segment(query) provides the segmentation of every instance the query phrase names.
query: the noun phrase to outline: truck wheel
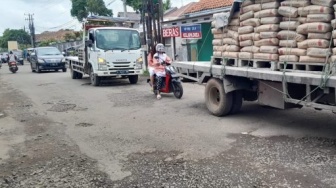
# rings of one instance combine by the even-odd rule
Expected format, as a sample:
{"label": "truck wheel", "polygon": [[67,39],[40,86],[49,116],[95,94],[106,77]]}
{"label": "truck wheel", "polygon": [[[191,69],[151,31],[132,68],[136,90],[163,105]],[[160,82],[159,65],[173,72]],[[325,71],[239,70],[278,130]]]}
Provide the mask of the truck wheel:
{"label": "truck wheel", "polygon": [[63,68],[62,71],[65,72],[68,70],[65,68]]}
{"label": "truck wheel", "polygon": [[174,95],[177,99],[181,99],[181,98],[183,95],[183,88],[181,83],[179,82],[173,83],[174,85]]}
{"label": "truck wheel", "polygon": [[239,112],[242,106],[243,102],[243,92],[239,90],[237,90],[232,92],[233,98],[232,103],[232,107],[230,111],[230,114],[235,114]]}
{"label": "truck wheel", "polygon": [[130,76],[129,77],[129,82],[132,84],[136,84],[138,81],[138,75],[132,75]]}
{"label": "truck wheel", "polygon": [[207,83],[205,90],[205,99],[206,105],[208,109],[213,115],[218,116],[224,116],[229,114],[232,108],[232,100],[233,98],[232,93],[225,93],[223,83],[222,81],[218,79],[212,78]]}
{"label": "truck wheel", "polygon": [[77,79],[78,75],[77,77],[78,73],[71,68],[70,67],[71,71],[70,72],[72,80],[73,79]]}
{"label": "truck wheel", "polygon": [[82,73],[78,73],[77,71],[77,79],[82,79],[83,78],[83,74]]}
{"label": "truck wheel", "polygon": [[96,75],[94,74],[93,67],[91,67],[90,73],[90,77],[91,85],[95,86],[99,86],[100,84],[100,78]]}

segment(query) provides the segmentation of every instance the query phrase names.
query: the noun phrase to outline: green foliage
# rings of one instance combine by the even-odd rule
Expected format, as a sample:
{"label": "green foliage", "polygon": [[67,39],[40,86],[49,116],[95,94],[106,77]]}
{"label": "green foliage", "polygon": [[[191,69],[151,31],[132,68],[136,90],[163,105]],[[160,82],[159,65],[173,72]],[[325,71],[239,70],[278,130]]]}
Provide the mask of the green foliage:
{"label": "green foliage", "polygon": [[46,46],[50,46],[50,43],[57,42],[53,39],[50,39],[52,40],[43,41],[38,45],[41,47]]}
{"label": "green foliage", "polygon": [[[144,0],[126,0],[126,5],[127,5],[133,8],[135,11],[142,12],[142,1]],[[163,1],[163,7],[164,11],[170,9],[171,7],[171,2],[170,0],[167,0]],[[153,3],[154,4],[158,3],[158,0],[154,0]]]}
{"label": "green foliage", "polygon": [[111,9],[107,9],[103,0],[71,0],[72,4],[71,15],[81,21],[89,15],[108,16],[112,16],[113,14]]}
{"label": "green foliage", "polygon": [[8,41],[17,41],[19,44],[24,45],[30,44],[31,40],[30,35],[22,29],[17,30],[15,29],[6,29],[3,34],[3,35],[0,39],[0,47],[3,48],[8,48]]}
{"label": "green foliage", "polygon": [[64,36],[64,40],[66,41],[70,41],[68,40],[74,39],[75,41],[76,37],[75,33],[66,33]]}

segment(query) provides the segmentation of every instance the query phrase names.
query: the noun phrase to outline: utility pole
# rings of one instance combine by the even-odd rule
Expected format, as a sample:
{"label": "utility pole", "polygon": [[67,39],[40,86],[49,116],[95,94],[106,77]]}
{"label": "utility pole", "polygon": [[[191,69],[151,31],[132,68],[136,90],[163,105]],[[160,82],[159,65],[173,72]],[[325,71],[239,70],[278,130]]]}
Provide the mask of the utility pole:
{"label": "utility pole", "polygon": [[125,17],[127,17],[127,13],[126,0],[123,0],[124,16]]}
{"label": "utility pole", "polygon": [[29,27],[31,38],[31,44],[34,49],[36,46],[35,39],[36,41],[35,34],[34,20],[33,15],[35,14],[24,14],[29,17],[25,19],[29,22]]}

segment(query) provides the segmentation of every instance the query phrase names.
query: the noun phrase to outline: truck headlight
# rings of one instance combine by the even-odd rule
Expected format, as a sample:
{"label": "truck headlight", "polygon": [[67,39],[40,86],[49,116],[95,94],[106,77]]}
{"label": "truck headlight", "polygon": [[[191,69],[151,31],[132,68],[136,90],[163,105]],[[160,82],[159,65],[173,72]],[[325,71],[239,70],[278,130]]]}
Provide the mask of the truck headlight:
{"label": "truck headlight", "polygon": [[106,64],[106,60],[104,58],[100,58],[99,56],[98,60],[98,64]]}
{"label": "truck headlight", "polygon": [[138,57],[140,58],[137,58],[136,63],[139,64],[143,64],[143,60],[142,57]]}

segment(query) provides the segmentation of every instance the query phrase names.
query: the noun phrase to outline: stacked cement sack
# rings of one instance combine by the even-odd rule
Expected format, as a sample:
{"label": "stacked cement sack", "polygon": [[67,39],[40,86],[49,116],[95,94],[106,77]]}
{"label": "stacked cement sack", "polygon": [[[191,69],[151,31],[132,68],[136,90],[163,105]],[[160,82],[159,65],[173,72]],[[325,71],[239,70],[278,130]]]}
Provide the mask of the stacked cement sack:
{"label": "stacked cement sack", "polygon": [[[249,6],[254,6],[254,19],[258,20],[260,24],[254,27],[253,41],[253,45],[259,49],[259,51],[253,53],[253,58],[257,60],[278,61],[278,49],[279,41],[277,37],[277,33],[279,30],[279,23],[281,18],[279,17],[278,10],[280,4],[278,1],[270,0],[255,0],[255,4]],[[241,9],[244,11],[244,8]]]}
{"label": "stacked cement sack", "polygon": [[[216,57],[221,57],[223,56],[231,58],[238,58],[238,54],[240,50],[239,43],[238,35],[239,19],[239,12],[235,13],[234,13],[230,22],[227,27],[218,29],[214,28],[213,27],[212,32],[214,35],[213,45],[214,51],[213,56]],[[223,16],[223,14],[217,14],[213,17],[219,16]],[[215,27],[215,23],[213,23],[212,26]]]}
{"label": "stacked cement sack", "polygon": [[279,26],[281,30],[277,36],[280,41],[279,44],[279,62],[298,62],[300,56],[306,56],[306,49],[302,49],[298,48],[298,43],[306,40],[308,36],[297,33],[297,28],[302,24],[306,23],[306,16],[301,14],[299,16],[298,10],[310,5],[310,1],[306,0],[296,1],[289,0],[282,1],[278,11],[281,16],[283,16]]}
{"label": "stacked cement sack", "polygon": [[[332,54],[332,55],[330,59],[332,63],[336,63],[336,19],[334,20],[332,20],[332,23],[331,21],[333,30],[332,33],[333,43],[335,47],[334,49],[333,47]],[[334,11],[335,18],[336,16],[336,3],[333,7],[335,12]]]}

